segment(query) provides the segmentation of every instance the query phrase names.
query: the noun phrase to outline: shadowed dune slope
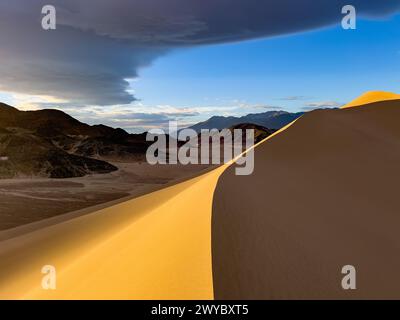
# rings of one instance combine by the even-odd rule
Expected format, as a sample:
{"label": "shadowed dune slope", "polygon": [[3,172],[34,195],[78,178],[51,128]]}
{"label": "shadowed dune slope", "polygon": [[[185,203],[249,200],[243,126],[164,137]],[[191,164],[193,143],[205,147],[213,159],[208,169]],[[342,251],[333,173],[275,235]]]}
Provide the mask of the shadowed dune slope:
{"label": "shadowed dune slope", "polygon": [[[255,152],[255,172],[250,176],[235,176],[233,167],[228,168],[221,176],[214,195],[212,226],[212,242],[214,293],[216,299],[306,299],[400,298],[400,203],[398,187],[400,178],[400,101],[387,101],[341,110],[318,110],[305,115],[284,132],[260,145]],[[343,278],[341,271],[344,265],[354,265],[357,271],[357,290],[344,291],[340,285]]]}

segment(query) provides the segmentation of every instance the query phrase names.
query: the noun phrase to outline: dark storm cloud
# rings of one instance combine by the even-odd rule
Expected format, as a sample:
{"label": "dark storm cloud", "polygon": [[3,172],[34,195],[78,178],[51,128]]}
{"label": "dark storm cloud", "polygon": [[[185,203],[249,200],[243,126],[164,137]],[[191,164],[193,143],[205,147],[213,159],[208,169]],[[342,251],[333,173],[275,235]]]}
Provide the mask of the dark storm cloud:
{"label": "dark storm cloud", "polygon": [[[150,64],[158,57],[175,48],[205,44],[235,41],[294,33],[340,23],[342,16],[341,7],[350,3],[356,7],[359,15],[372,18],[381,17],[396,12],[400,9],[400,0],[351,0],[215,0],[211,1],[199,0],[54,0],[14,0],[0,2],[0,90],[32,94],[50,95],[77,104],[105,105],[129,103],[135,99],[132,94],[127,92],[128,84],[126,80],[137,77],[138,70]],[[41,12],[42,6],[50,3],[57,8],[58,26],[56,31],[43,31],[40,26]]]}

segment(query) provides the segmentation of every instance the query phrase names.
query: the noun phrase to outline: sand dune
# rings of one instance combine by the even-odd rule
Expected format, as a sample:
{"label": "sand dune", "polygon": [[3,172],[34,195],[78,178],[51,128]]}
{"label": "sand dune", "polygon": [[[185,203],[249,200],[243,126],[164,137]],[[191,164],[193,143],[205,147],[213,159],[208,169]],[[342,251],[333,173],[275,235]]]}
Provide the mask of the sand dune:
{"label": "sand dune", "polygon": [[[398,195],[398,186],[400,175],[400,101],[387,101],[344,110],[318,110],[305,115],[284,132],[260,145],[255,152],[256,165],[254,174],[250,176],[235,177],[233,168],[228,168],[221,177],[214,196],[212,234],[213,256],[214,293],[216,299],[307,299],[400,298],[400,233],[400,203]],[[346,265],[354,265],[357,271],[357,290],[344,291],[341,286],[341,268]]]}
{"label": "sand dune", "polygon": [[400,95],[395,93],[380,91],[371,91],[365,93],[359,97],[347,104],[341,107],[343,109],[360,106],[372,103],[383,101],[398,100],[400,99]]}
{"label": "sand dune", "polygon": [[[155,192],[95,212],[24,233],[0,242],[0,299],[208,299],[377,298],[400,298],[400,255],[400,237],[398,232],[400,205],[397,197],[400,156],[400,102],[387,101],[341,110],[322,110],[311,112],[259,144],[255,149],[255,173],[250,176],[234,176],[234,168],[227,164],[200,176]],[[357,291],[343,291],[340,287],[342,265],[353,264],[357,269]],[[46,291],[41,288],[41,267],[49,264],[57,267],[57,291]]]}
{"label": "sand dune", "polygon": [[[115,206],[45,228],[0,243],[0,299],[213,299],[213,294],[211,258],[211,213],[212,198],[217,179],[223,167],[199,177]],[[57,291],[46,291],[41,288],[41,267],[49,264],[57,267]]]}

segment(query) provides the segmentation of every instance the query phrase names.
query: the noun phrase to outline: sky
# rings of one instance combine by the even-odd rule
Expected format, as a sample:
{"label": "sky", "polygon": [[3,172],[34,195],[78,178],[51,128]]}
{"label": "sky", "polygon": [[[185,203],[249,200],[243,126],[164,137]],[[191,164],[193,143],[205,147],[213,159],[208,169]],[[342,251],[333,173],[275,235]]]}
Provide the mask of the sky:
{"label": "sky", "polygon": [[16,0],[9,4],[0,4],[0,59],[0,100],[24,110],[46,108],[60,109],[85,122],[92,124],[100,123],[123,128],[131,132],[140,132],[156,127],[165,127],[169,120],[178,120],[181,126],[187,126],[206,119],[214,115],[234,116],[277,110],[295,112],[323,108],[339,107],[366,91],[377,90],[400,92],[400,0],[375,1],[351,0],[357,10],[357,30],[343,30],[341,8],[350,1],[332,0],[311,1],[307,0],[215,0],[212,4],[197,0],[116,0],[112,2],[103,0],[87,0],[84,5],[74,0],[53,0],[54,5],[57,10],[57,30],[45,31],[40,28],[42,0]]}

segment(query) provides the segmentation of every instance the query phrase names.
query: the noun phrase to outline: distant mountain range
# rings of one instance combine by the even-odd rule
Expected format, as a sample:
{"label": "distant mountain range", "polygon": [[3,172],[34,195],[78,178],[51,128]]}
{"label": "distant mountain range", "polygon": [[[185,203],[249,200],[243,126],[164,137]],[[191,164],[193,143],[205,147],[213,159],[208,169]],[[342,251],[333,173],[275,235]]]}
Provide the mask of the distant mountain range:
{"label": "distant mountain range", "polygon": [[270,111],[264,113],[254,114],[250,114],[245,116],[239,117],[233,117],[215,116],[206,121],[197,124],[189,127],[200,133],[201,129],[217,129],[221,130],[226,128],[230,128],[237,125],[245,123],[253,124],[267,128],[276,130],[282,128],[305,113],[291,113],[283,111]]}

